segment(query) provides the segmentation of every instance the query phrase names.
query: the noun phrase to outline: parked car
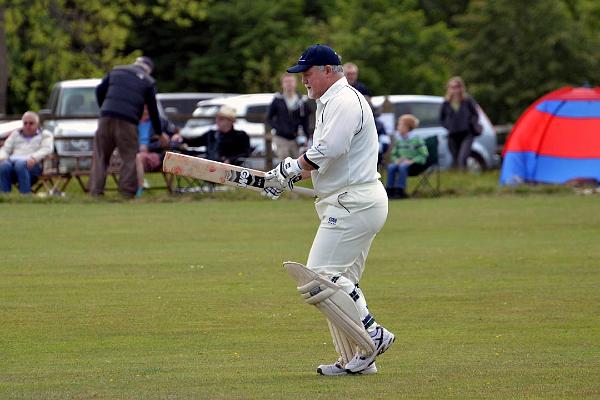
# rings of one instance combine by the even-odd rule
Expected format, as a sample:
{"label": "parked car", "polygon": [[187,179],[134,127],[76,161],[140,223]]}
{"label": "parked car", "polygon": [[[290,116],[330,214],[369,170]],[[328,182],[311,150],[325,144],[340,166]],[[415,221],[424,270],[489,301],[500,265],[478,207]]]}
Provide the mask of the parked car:
{"label": "parked car", "polygon": [[[43,121],[42,128],[50,132],[55,138],[54,144],[56,153],[62,157],[68,156],[87,157],[81,159],[79,166],[82,170],[91,168],[91,160],[93,141],[94,136],[97,129],[99,110],[95,94],[95,89],[102,79],[79,79],[58,82],[54,85],[49,98],[46,109],[39,110]],[[66,158],[60,162],[61,173],[71,171],[76,167],[76,160]],[[164,112],[159,102],[159,113],[164,116]]]}
{"label": "parked car", "polygon": [[[374,107],[382,116],[382,120],[385,124],[388,133],[395,131],[396,121],[400,115],[409,113],[414,115],[420,120],[420,126],[414,131],[423,138],[438,135],[438,153],[440,168],[446,169],[451,166],[452,158],[448,148],[448,131],[441,126],[439,119],[440,111],[444,98],[439,96],[407,95],[391,95],[389,96],[376,96],[371,98]],[[483,128],[483,133],[474,140],[470,155],[467,161],[467,167],[470,171],[477,172],[497,167],[500,161],[497,152],[497,140],[494,128],[483,110],[478,106],[479,116],[479,121]]]}
{"label": "parked car", "polygon": [[[191,138],[198,137],[212,129],[216,129],[215,120],[215,116],[220,107],[224,105],[232,107],[236,110],[236,121],[234,125],[236,129],[245,131],[250,136],[250,143],[253,150],[252,157],[264,157],[265,153],[265,127],[264,123],[268,108],[274,97],[275,93],[259,93],[257,94],[249,94],[227,97],[221,97],[199,102],[197,107],[193,114],[194,118],[188,120],[185,126],[181,129],[180,134],[185,138]],[[259,169],[264,169],[265,165],[264,161],[256,158],[249,161],[247,165],[252,168]]]}
{"label": "parked car", "polygon": [[[55,151],[60,156],[91,156],[92,152],[93,138],[97,128],[97,121],[99,110],[95,95],[95,89],[102,79],[79,79],[58,82],[54,85],[49,98],[46,109],[40,110],[40,115],[44,121],[42,128],[50,132],[55,138]],[[61,172],[66,172],[75,168],[75,159],[66,159],[61,162]],[[91,159],[82,160],[81,168],[91,168]],[[70,137],[74,138],[72,140],[62,139]]]}
{"label": "parked car", "polygon": [[5,121],[1,121],[0,124],[0,145],[1,147],[3,143],[13,131],[22,127],[22,122],[19,118],[19,120]]}
{"label": "parked car", "polygon": [[197,104],[201,101],[207,100],[218,97],[226,97],[235,96],[235,94],[221,93],[188,92],[187,92],[182,92],[178,93],[158,93],[156,97],[161,104],[167,116],[173,121],[176,126],[180,128],[184,126],[187,120],[186,118],[181,118],[182,115],[191,115],[197,107]]}

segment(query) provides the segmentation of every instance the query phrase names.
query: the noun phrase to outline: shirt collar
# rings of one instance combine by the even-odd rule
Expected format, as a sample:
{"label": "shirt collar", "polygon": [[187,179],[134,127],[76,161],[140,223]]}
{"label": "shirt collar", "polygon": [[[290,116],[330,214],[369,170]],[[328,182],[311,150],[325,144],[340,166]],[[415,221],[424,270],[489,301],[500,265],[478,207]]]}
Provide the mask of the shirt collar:
{"label": "shirt collar", "polygon": [[415,130],[410,130],[412,131],[409,131],[406,137],[406,138],[402,136],[403,135],[399,132],[398,131],[398,136],[400,140],[407,141],[413,138],[417,134],[413,131]]}
{"label": "shirt collar", "polygon": [[330,86],[328,90],[317,100],[323,104],[324,104],[337,94],[342,88],[348,85],[348,84],[347,80],[345,76],[343,76]]}
{"label": "shirt collar", "polygon": [[37,128],[34,134],[30,136],[26,136],[22,128],[19,129],[19,134],[25,138],[32,138],[40,134],[41,134],[41,128]]}

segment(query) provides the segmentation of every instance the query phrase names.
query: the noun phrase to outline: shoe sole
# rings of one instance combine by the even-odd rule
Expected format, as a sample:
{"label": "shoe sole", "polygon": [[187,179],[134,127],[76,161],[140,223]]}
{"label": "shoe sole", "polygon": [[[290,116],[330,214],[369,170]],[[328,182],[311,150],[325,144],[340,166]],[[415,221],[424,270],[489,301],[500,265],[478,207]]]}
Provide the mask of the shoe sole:
{"label": "shoe sole", "polygon": [[323,376],[339,376],[346,375],[348,374],[344,371],[341,372],[337,374],[325,374],[321,368],[317,368],[317,373]]}
{"label": "shoe sole", "polygon": [[368,375],[375,374],[379,371],[376,368],[372,371],[365,371],[368,369],[373,365],[374,361],[372,363],[363,370],[358,372],[350,372],[347,370],[345,370],[337,374],[332,374],[330,375],[324,374],[321,368],[317,368],[317,373],[323,376],[335,376],[356,375]]}

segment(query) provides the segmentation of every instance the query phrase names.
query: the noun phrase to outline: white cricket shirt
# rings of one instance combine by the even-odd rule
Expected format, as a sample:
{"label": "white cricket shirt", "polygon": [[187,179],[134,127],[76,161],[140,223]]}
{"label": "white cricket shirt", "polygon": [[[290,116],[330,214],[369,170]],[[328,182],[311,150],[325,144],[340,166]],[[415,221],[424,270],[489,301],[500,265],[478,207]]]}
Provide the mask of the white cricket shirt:
{"label": "white cricket shirt", "polygon": [[349,186],[358,185],[377,181],[381,177],[377,171],[378,148],[379,144],[373,114],[370,106],[363,95],[349,85],[344,76],[337,81],[317,100],[316,123],[313,138],[313,144],[305,153],[306,160],[318,169],[311,171],[311,175],[314,188],[318,197],[324,197]]}

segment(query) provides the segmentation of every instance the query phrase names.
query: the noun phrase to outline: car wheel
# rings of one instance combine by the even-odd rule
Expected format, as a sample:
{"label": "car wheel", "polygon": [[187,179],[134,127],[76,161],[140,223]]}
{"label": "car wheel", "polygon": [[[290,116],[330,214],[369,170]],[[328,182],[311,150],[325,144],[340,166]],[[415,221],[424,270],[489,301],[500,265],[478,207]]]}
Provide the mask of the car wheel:
{"label": "car wheel", "polygon": [[477,174],[481,173],[486,170],[486,165],[483,159],[479,154],[472,152],[467,159],[467,171],[473,173]]}

